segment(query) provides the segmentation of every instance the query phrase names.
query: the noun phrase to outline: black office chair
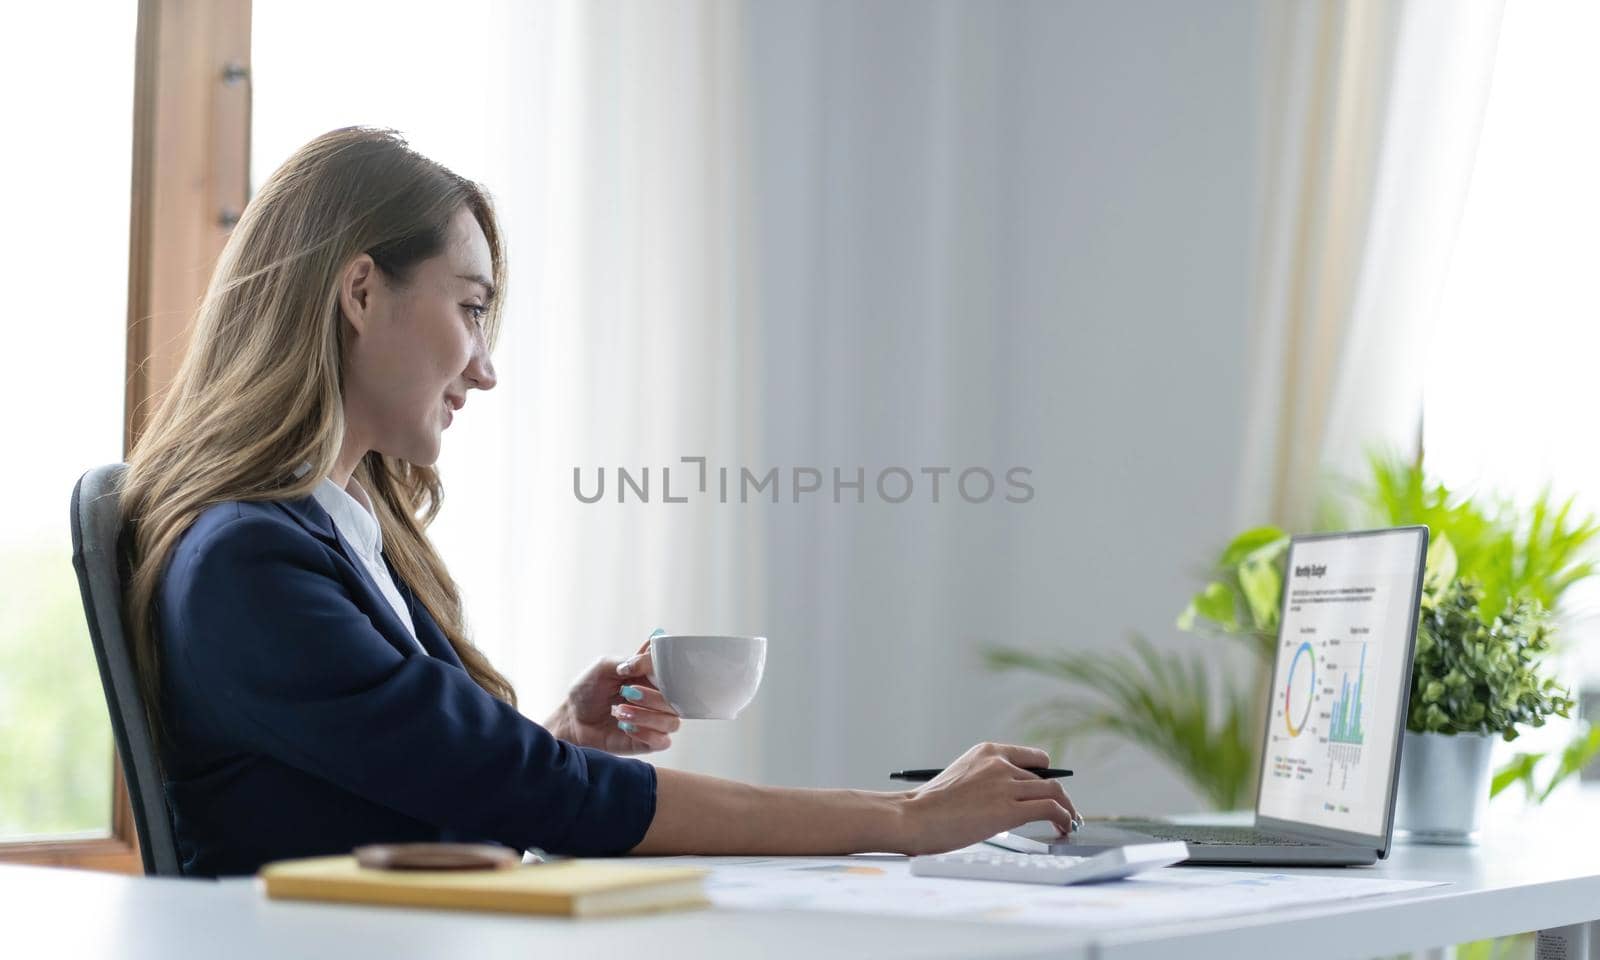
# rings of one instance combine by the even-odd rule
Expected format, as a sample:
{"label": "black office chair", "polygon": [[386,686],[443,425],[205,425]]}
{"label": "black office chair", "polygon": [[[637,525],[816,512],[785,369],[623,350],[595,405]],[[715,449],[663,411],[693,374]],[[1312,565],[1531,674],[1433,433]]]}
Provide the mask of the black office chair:
{"label": "black office chair", "polygon": [[122,615],[122,571],[118,556],[119,523],[118,494],[126,466],[120,463],[90,469],[77,483],[71,497],[71,524],[73,556],[89,632],[92,641],[116,743],[126,778],[146,875],[181,876],[180,861],[166,801],[159,760],[145,720],[145,709],[124,629]]}

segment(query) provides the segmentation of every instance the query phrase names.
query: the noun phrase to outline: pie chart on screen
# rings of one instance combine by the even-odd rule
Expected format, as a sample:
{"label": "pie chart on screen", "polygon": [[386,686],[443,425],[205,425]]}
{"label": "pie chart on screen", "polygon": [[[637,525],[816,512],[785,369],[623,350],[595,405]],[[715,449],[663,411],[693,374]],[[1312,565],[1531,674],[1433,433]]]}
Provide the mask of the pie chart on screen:
{"label": "pie chart on screen", "polygon": [[1305,728],[1310,717],[1315,688],[1315,654],[1310,643],[1302,643],[1295,653],[1290,666],[1284,692],[1284,716],[1287,729],[1290,737],[1298,737]]}

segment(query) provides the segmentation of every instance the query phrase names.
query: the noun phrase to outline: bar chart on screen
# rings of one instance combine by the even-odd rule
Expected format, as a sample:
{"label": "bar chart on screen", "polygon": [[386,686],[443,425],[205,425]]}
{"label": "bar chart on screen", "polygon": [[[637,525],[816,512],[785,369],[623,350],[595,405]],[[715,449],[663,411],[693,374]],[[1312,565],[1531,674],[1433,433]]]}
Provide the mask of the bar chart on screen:
{"label": "bar chart on screen", "polygon": [[[1344,671],[1336,689],[1330,685],[1324,692],[1333,696],[1327,715],[1328,745],[1327,785],[1332,786],[1336,780],[1341,788],[1347,785],[1351,768],[1360,762],[1365,733],[1364,706],[1367,643],[1363,640],[1333,646],[1333,659],[1328,666],[1330,676],[1339,670]],[[1357,635],[1367,633],[1366,627],[1353,627],[1351,633]],[[1353,655],[1356,659],[1355,670],[1349,669],[1348,660]]]}

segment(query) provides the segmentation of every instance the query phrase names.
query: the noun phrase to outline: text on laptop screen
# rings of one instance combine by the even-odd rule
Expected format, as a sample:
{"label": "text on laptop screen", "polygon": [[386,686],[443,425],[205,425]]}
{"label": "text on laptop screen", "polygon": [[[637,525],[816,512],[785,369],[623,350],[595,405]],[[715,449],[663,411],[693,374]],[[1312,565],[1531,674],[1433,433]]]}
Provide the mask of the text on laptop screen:
{"label": "text on laptop screen", "polygon": [[1418,529],[1294,541],[1285,568],[1284,596],[1257,815],[1370,835],[1384,833],[1396,740],[1401,730],[1401,684],[1409,683],[1409,656],[1423,540]]}

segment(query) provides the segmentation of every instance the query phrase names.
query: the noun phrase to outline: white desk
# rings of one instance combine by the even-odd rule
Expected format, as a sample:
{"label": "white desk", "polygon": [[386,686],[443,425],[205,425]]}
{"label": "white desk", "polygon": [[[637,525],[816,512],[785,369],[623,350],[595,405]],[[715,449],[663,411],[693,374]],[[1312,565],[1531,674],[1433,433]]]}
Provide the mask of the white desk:
{"label": "white desk", "polygon": [[0,867],[0,936],[23,947],[14,956],[110,956],[167,960],[189,957],[382,957],[388,960],[428,957],[624,956],[717,958],[916,957],[1086,957],[1128,960],[1182,955],[1187,960],[1285,955],[1301,960],[1370,957],[1600,919],[1600,795],[1591,793],[1524,824],[1497,823],[1483,848],[1399,847],[1384,864],[1332,873],[1450,881],[1450,885],[1403,894],[1136,930],[1088,931],[951,921],[912,922],[891,917],[793,912],[700,911],[582,922],[540,918],[267,901],[247,879],[219,882],[133,878],[33,867]]}
{"label": "white desk", "polygon": [[1600,920],[1600,823],[1592,822],[1563,837],[1552,829],[1501,830],[1479,848],[1398,846],[1387,860],[1369,868],[1305,869],[1298,872],[1345,876],[1368,875],[1407,880],[1451,880],[1451,884],[1408,893],[1291,909],[1258,916],[1240,916],[1140,930],[1117,931],[1097,937],[1094,956],[1113,960],[1174,957],[1180,944],[1185,960],[1286,955],[1298,960],[1372,957]]}
{"label": "white desk", "polygon": [[790,912],[689,911],[637,917],[575,921],[552,918],[271,901],[248,880],[206,881],[115,876],[54,868],[0,865],[0,936],[7,958],[116,958],[120,960],[285,960],[411,960],[417,958],[470,958],[474,960],[663,960],[677,957],[716,960],[851,958],[1086,958],[1084,946],[1060,931],[951,922],[912,925],[887,917]]}

